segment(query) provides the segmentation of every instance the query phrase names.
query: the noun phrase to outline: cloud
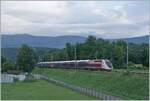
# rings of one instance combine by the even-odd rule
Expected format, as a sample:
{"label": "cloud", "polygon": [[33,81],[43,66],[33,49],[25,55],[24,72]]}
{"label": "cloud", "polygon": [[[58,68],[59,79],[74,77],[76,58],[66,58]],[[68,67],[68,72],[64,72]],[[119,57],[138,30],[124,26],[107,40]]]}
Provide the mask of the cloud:
{"label": "cloud", "polygon": [[135,1],[131,2],[127,1],[2,1],[2,7],[1,17],[2,29],[2,33],[7,34],[28,33],[34,35],[54,36],[63,35],[83,35],[81,36],[94,35],[100,37],[109,38],[113,38],[133,36],[146,35],[148,34],[149,11],[148,10],[149,5],[148,1]]}

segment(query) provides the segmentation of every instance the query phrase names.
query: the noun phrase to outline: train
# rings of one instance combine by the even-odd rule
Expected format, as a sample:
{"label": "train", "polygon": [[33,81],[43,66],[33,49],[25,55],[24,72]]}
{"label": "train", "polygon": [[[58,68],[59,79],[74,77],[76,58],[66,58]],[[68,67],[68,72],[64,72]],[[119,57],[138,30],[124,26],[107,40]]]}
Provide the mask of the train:
{"label": "train", "polygon": [[39,62],[38,61],[37,66],[41,68],[46,68],[44,67],[51,68],[56,68],[71,69],[82,69],[97,70],[109,70],[109,71],[113,70],[113,66],[110,60],[106,59],[100,59],[98,60],[78,60],[62,61],[55,61]]}

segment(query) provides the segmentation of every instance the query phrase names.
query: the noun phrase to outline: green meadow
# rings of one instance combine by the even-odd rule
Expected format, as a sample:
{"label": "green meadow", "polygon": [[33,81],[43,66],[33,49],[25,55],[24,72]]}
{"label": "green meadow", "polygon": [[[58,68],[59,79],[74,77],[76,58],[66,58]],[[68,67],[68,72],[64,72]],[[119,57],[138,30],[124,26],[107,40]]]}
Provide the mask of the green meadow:
{"label": "green meadow", "polygon": [[147,100],[149,96],[149,78],[148,74],[140,74],[121,72],[116,72],[112,71],[112,72],[103,71],[99,71],[81,70],[76,70],[68,69],[70,70],[64,69],[49,69],[45,68],[39,69],[41,68],[36,68],[32,71],[35,73],[37,73],[49,76],[49,77],[62,81],[70,84],[79,86],[84,87],[93,88],[99,91],[101,91],[107,94],[117,96],[123,98],[121,99],[141,100],[139,99]]}
{"label": "green meadow", "polygon": [[27,82],[21,82],[9,83],[5,83],[1,85],[1,99],[4,100],[91,100],[96,98],[88,96],[78,93],[77,93],[68,89],[51,84],[46,81],[40,80],[35,80],[37,81]]}

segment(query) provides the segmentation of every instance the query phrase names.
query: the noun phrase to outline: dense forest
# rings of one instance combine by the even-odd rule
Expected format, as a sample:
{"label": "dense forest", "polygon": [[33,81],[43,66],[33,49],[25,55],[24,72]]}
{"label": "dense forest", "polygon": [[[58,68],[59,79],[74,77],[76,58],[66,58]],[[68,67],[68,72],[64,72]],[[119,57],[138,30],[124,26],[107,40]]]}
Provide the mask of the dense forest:
{"label": "dense forest", "polygon": [[[32,48],[26,45],[25,44],[23,48],[27,50],[33,50],[30,52],[34,51],[34,56],[31,57],[36,57],[36,59],[32,61],[35,65],[38,61],[56,61],[67,60],[71,60],[78,59],[76,60],[95,59],[109,59],[113,64],[114,68],[116,68],[123,69],[127,67],[127,44],[128,46],[128,54],[129,66],[141,65],[139,66],[143,68],[148,68],[149,66],[149,45],[147,44],[138,44],[128,43],[128,45],[125,41],[121,40],[115,41],[112,42],[107,40],[101,39],[99,38],[98,40],[97,38],[93,36],[89,36],[84,43],[75,43],[77,44],[66,43],[66,45],[65,47],[61,49],[51,48]],[[20,66],[20,61],[23,57],[23,62],[25,56],[27,59],[26,54],[21,53],[23,52],[25,53],[23,49],[18,49],[18,48],[11,50],[11,47],[8,51],[8,49],[2,49],[2,57],[1,61],[3,68],[6,67],[11,68],[12,66],[13,70],[15,66],[17,69],[19,64]],[[31,59],[30,54],[29,56],[28,53],[32,54],[31,53],[27,51],[27,55],[28,55],[29,59]],[[8,54],[3,54],[3,53],[7,53]],[[27,61],[25,61],[27,64],[28,58]],[[13,59],[9,59],[9,57],[11,58]],[[20,56],[21,54],[21,58]]]}

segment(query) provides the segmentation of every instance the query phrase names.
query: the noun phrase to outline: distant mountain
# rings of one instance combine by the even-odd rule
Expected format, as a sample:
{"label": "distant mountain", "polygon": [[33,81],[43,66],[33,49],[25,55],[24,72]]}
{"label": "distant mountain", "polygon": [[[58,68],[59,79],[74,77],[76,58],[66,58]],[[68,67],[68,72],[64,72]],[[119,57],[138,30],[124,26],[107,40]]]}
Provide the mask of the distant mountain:
{"label": "distant mountain", "polygon": [[85,37],[77,36],[65,36],[51,37],[47,36],[49,37],[41,36],[34,36],[26,34],[22,34],[18,35],[2,35],[1,40],[2,38],[1,43],[2,48],[6,48],[10,47],[8,48],[15,47],[13,48],[17,47],[16,48],[21,46],[23,43],[24,45],[24,43],[29,45],[33,47],[40,47],[55,48],[63,48],[67,42],[71,43],[73,44],[77,42],[81,43],[85,41],[86,38]]}
{"label": "distant mountain", "polygon": [[112,41],[123,40],[129,43],[140,44],[144,43],[148,44],[149,42],[149,36],[147,35],[143,36],[137,37],[128,38],[114,39],[106,39]]}
{"label": "distant mountain", "polygon": [[[33,47],[39,47],[56,48],[63,48],[67,42],[71,43],[73,44],[77,42],[81,43],[85,42],[86,38],[87,37],[77,36],[62,36],[54,37],[46,36],[48,37],[42,36],[34,36],[26,34],[21,34],[19,35],[2,35],[1,40],[1,47],[4,48],[16,48],[20,47],[24,43],[29,45]],[[121,39],[122,40],[129,41],[127,42],[139,44],[142,43],[149,43],[149,36],[140,36],[142,37],[127,38]],[[115,41],[120,40],[120,39],[108,39],[106,40]]]}
{"label": "distant mountain", "polygon": [[148,45],[149,41],[149,36],[148,35],[146,36],[137,37],[129,38],[122,39],[130,43],[137,43],[135,44],[147,43]]}
{"label": "distant mountain", "polygon": [[[19,48],[1,48],[1,55],[6,57],[12,60],[15,60],[17,55],[19,51]],[[50,52],[51,50],[51,52],[54,51],[58,50],[60,49],[50,48],[38,47],[34,47],[35,51],[36,49],[37,54],[41,56],[42,55],[47,52]]]}

